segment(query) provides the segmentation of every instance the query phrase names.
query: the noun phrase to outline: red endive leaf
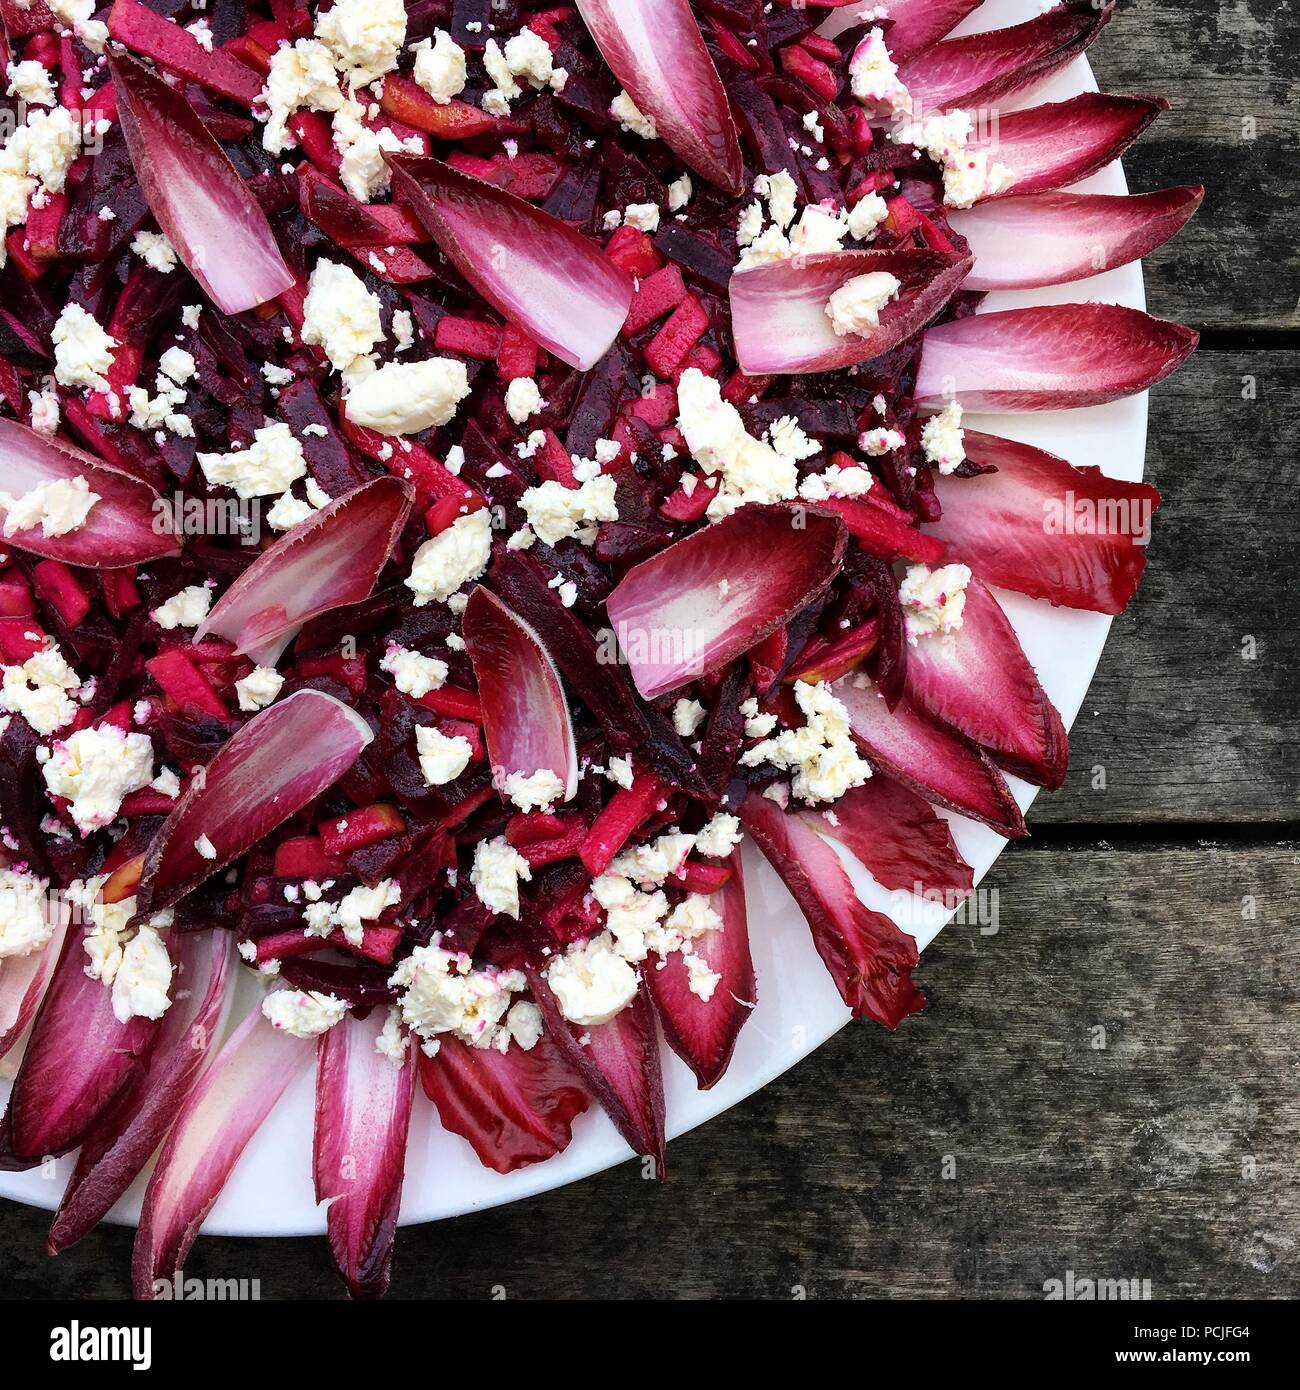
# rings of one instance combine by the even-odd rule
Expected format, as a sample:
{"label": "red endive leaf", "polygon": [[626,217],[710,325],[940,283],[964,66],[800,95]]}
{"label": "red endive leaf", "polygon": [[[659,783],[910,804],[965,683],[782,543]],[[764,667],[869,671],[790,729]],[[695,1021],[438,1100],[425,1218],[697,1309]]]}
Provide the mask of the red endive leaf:
{"label": "red endive leaf", "polygon": [[0,546],[11,547],[76,566],[108,569],[143,564],[180,552],[170,515],[156,491],[143,481],[117,469],[59,439],[53,439],[10,419],[0,419],[0,491],[18,499],[42,485],[84,477],[91,492],[99,497],[82,526],[61,536],[44,537],[39,526],[3,537]]}
{"label": "red endive leaf", "polygon": [[432,158],[389,156],[395,195],[414,213],[459,271],[504,317],[570,366],[588,371],[609,349],[626,319],[634,294],[632,279],[581,233],[523,200]]}
{"label": "red endive leaf", "polygon": [[1086,50],[1113,16],[1114,0],[1066,0],[1061,4],[1019,25],[946,40],[923,50],[899,65],[898,76],[912,96],[914,107],[929,111],[957,106],[979,107],[1034,86]]}
{"label": "red endive leaf", "polygon": [[134,1297],[152,1299],[158,1280],[170,1282],[181,1268],[203,1222],[248,1143],[311,1054],[315,1042],[272,1028],[255,1007],[226,1043],[191,1092],[167,1138],[145,1192],[133,1255]]}
{"label": "red endive leaf", "polygon": [[1137,260],[1174,236],[1200,207],[1204,191],[1200,186],[1184,186],[1146,194],[1126,196],[1049,192],[990,200],[969,209],[952,209],[947,213],[952,227],[968,240],[976,262],[963,287],[975,291],[1033,288],[1076,281]]}
{"label": "red endive leaf", "polygon": [[327,1216],[329,1245],[335,1265],[354,1299],[380,1298],[387,1290],[403,1180],[406,1144],[416,1079],[416,1067],[409,1056],[399,1065],[375,1047],[386,1020],[386,1010],[375,1007],[364,1020],[349,1016],[319,1037],[313,1153],[313,1172],[317,1202],[330,1202]]}
{"label": "red endive leaf", "polygon": [[1147,390],[1175,371],[1195,349],[1200,336],[1193,330],[1117,304],[1071,303],[1023,308],[973,316],[939,325],[925,334],[915,390],[917,403],[938,408],[954,397],[971,411],[1037,411],[1098,405]]}
{"label": "red endive leaf", "polygon": [[647,699],[666,693],[742,654],[786,622],[826,588],[839,570],[848,536],[840,518],[787,506],[750,504],[727,518],[689,536],[629,570],[607,599],[607,609],[638,690]]}
{"label": "red endive leaf", "polygon": [[970,150],[988,153],[990,168],[997,164],[1009,169],[1011,176],[995,198],[1054,189],[1082,180],[1120,156],[1169,104],[1164,98],[1121,97],[1088,92],[1065,101],[999,115],[997,124],[987,139],[971,141]]}
{"label": "red endive leaf", "polygon": [[[972,258],[925,250],[897,249],[819,253],[761,265],[735,273],[729,284],[736,353],[743,372],[752,375],[790,374],[836,370],[877,357],[922,330],[955,294],[972,267]],[[864,334],[837,335],[827,310],[828,300],[849,280],[878,271],[893,275],[901,284],[898,297],[879,310],[879,327]]]}
{"label": "red endive leaf", "polygon": [[160,1021],[137,1017],[121,1024],[114,1014],[111,989],[86,974],[81,931],[68,931],[51,983],[36,1017],[3,1123],[0,1166],[30,1166],[76,1147],[135,1074],[157,1034]]}
{"label": "red endive leaf", "polygon": [[915,940],[899,929],[889,918],[863,905],[835,852],[795,810],[788,813],[757,791],[750,791],[739,811],[740,817],[755,842],[785,884],[807,920],[818,952],[845,1002],[857,1017],[869,1017],[892,1030],[906,1017],[924,1007],[925,999],[909,977],[919,958]]}
{"label": "red endive leaf", "polygon": [[114,41],[152,60],[185,78],[250,107],[258,100],[264,83],[254,69],[220,49],[204,48],[195,35],[181,25],[165,18],[138,0],[116,0],[107,20],[110,36]]}
{"label": "red endive leaf", "polygon": [[1027,833],[1024,820],[1001,772],[982,750],[920,713],[904,696],[892,710],[867,677],[856,675],[839,683],[834,691],[847,710],[854,737],[873,766],[931,802],[981,822],[1008,838],[1023,838]]}
{"label": "red endive leaf", "polygon": [[157,1040],[146,1061],[115,1102],[86,1135],[50,1231],[47,1247],[51,1256],[73,1244],[97,1224],[139,1174],[164,1137],[214,1048],[231,998],[232,951],[228,933],[215,929],[204,933],[185,933],[180,939],[172,1003],[160,1023]]}
{"label": "red endive leaf", "polygon": [[973,886],[973,872],[959,855],[947,824],[918,793],[878,771],[864,784],[847,792],[826,812],[802,812],[817,831],[842,843],[871,873],[886,889],[920,892],[965,892]]}
{"label": "red endive leaf", "polygon": [[[344,775],[374,736],[362,716],[323,692],[304,689],[262,711],[241,728],[193,781],[155,836],[147,852],[137,898],[142,915],[173,905],[205,879],[232,863]],[[215,858],[205,858],[194,845],[201,835],[215,851]]]}
{"label": "red endive leaf", "polygon": [[942,39],[964,19],[982,4],[984,0],[879,0],[874,6],[861,7],[855,4],[839,9],[821,25],[818,32],[829,37],[837,37],[851,28],[865,24],[861,17],[864,7],[890,22],[885,32],[886,44],[892,56],[897,60]]}
{"label": "red endive leaf", "polygon": [[[44,946],[23,956],[7,958],[0,962],[0,1058],[4,1057],[20,1040],[43,998],[60,957],[71,913],[58,912],[52,934]],[[55,910],[56,899],[48,897],[49,910]]]}
{"label": "red endive leaf", "polygon": [[221,597],[195,633],[196,642],[209,635],[225,637],[260,664],[273,664],[304,622],[330,610],[363,601],[370,594],[409,513],[413,497],[411,485],[396,477],[379,477],[328,503],[262,553]]}
{"label": "red endive leaf", "polygon": [[1122,612],[1136,590],[1144,568],[1152,518],[1161,496],[1152,486],[1109,478],[1096,467],[1076,468],[1061,458],[1029,445],[967,430],[964,437],[967,459],[998,470],[971,478],[933,476],[934,486],[944,510],[941,520],[925,528],[942,540],[985,582],[1068,607],[1114,614]]}
{"label": "red endive leaf", "polygon": [[739,853],[733,853],[730,862],[734,873],[721,890],[711,896],[711,904],[722,920],[722,927],[694,938],[693,950],[720,978],[707,1002],[691,990],[686,958],[679,952],[672,952],[661,961],[653,956],[643,968],[644,981],[655,1006],[668,1044],[695,1074],[700,1089],[709,1089],[723,1076],[731,1060],[737,1038],[758,1000],[749,942],[744,887]]}
{"label": "red endive leaf", "polygon": [[426,1095],[435,1104],[442,1127],[467,1139],[481,1163],[502,1174],[545,1160],[566,1149],[572,1138],[572,1121],[587,1109],[590,1099],[573,1068],[565,1060],[550,1034],[545,1031],[531,1050],[512,1045],[504,1054],[492,1048],[477,1049],[445,1034],[434,1057],[419,1053],[420,1074]]}
{"label": "red endive leaf", "polygon": [[659,137],[692,169],[735,197],[744,192],[743,164],[738,137],[723,85],[706,47],[688,0],[576,0],[577,8],[610,68],[643,114],[654,119]]}
{"label": "red endive leaf", "polygon": [[129,58],[108,58],[117,96],[118,114],[134,168],[151,211],[183,262],[223,312],[236,314],[268,302],[295,283],[260,205],[180,90],[174,88]]}
{"label": "red endive leaf", "polygon": [[659,1044],[654,1014],[645,990],[641,988],[630,1004],[606,1023],[579,1027],[566,1021],[545,978],[530,970],[530,982],[535,999],[544,1016],[546,1031],[587,1089],[600,1103],[617,1129],[637,1155],[654,1157],[657,1176],[662,1180],[665,1174],[664,1099]]}
{"label": "red endive leaf", "polygon": [[967,586],[961,628],[946,637],[923,637],[909,648],[906,687],[908,696],[917,707],[982,746],[999,765],[1033,783],[1054,789],[1063,783],[1068,763],[1068,741],[1059,714],[1046,695],[1007,618],[991,592],[974,577]]}
{"label": "red endive leaf", "polygon": [[499,787],[511,773],[529,777],[545,769],[555,774],[565,788],[563,800],[570,800],[577,792],[578,764],[571,719],[558,671],[534,630],[485,587],[479,586],[471,594],[464,614],[462,628],[482,700],[483,722],[491,766]]}

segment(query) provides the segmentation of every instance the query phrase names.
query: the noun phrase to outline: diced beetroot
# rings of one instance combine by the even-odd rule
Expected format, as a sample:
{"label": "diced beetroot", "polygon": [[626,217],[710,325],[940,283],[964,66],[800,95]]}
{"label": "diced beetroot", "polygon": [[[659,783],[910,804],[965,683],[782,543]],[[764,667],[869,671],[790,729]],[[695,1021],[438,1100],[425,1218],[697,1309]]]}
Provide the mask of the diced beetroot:
{"label": "diced beetroot", "polygon": [[656,376],[666,379],[674,378],[694,346],[709,327],[709,319],[702,303],[695,296],[688,296],[679,303],[671,316],[646,347],[644,356],[647,365]]}
{"label": "diced beetroot", "polygon": [[362,958],[384,964],[391,964],[402,939],[401,927],[366,924],[362,930],[362,940],[358,943],[348,942],[342,930],[333,932],[328,939],[330,944],[349,951]]}
{"label": "diced beetroot", "polygon": [[800,45],[791,45],[780,50],[781,65],[790,73],[804,82],[826,102],[834,102],[838,85],[835,75],[826,63],[815,57]]}
{"label": "diced beetroot", "polygon": [[304,678],[325,676],[336,680],[358,698],[365,690],[367,682],[366,659],[364,655],[345,657],[340,653],[336,652],[316,657],[300,657],[295,664],[295,674]]}
{"label": "diced beetroot", "polygon": [[507,823],[505,834],[508,843],[517,848],[560,836],[565,828],[565,819],[559,816],[535,811],[513,815]]}
{"label": "diced beetroot", "polygon": [[439,321],[435,334],[434,346],[443,351],[454,352],[483,360],[491,360],[496,357],[501,345],[502,330],[500,326],[483,320],[447,315]]}
{"label": "diced beetroot", "polygon": [[45,646],[47,641],[44,631],[34,620],[24,617],[7,617],[0,617],[0,657],[6,665],[21,664]]}
{"label": "diced beetroot", "polygon": [[376,805],[351,811],[336,820],[322,823],[319,829],[320,840],[325,853],[330,856],[343,857],[357,849],[402,833],[406,827],[405,821],[396,807],[385,804]]}
{"label": "diced beetroot", "polygon": [[[653,429],[663,431],[674,426],[678,415],[677,391],[674,384],[666,382],[655,382],[652,389],[638,395],[631,404],[631,414],[637,419],[642,420]],[[667,442],[666,437],[661,434],[661,438]]]}
{"label": "diced beetroot", "polygon": [[706,478],[692,475],[695,479],[693,489],[689,491],[681,483],[660,507],[659,511],[662,516],[675,522],[688,523],[702,519],[717,492],[718,482],[716,478]]}
{"label": "diced beetroot", "polygon": [[539,367],[541,350],[536,342],[513,324],[506,324],[503,328],[497,355],[497,365],[499,374],[504,381],[534,377]]}
{"label": "diced beetroot", "polygon": [[415,703],[440,714],[478,724],[482,723],[482,709],[478,694],[450,685],[444,685],[415,699]]}
{"label": "diced beetroot", "polygon": [[813,684],[820,682],[833,682],[859,666],[878,645],[881,625],[873,618],[853,629],[833,637],[815,637],[806,644],[784,679],[785,683],[792,684],[797,680]]}
{"label": "diced beetroot", "polygon": [[320,113],[305,110],[296,112],[289,120],[288,126],[312,164],[325,173],[336,175],[341,165],[341,154],[333,143],[332,130],[329,119]]}
{"label": "diced beetroot", "polygon": [[498,121],[476,106],[454,99],[444,104],[437,103],[411,79],[396,73],[388,73],[384,79],[380,107],[390,116],[439,139],[451,141],[469,139],[492,132]]}
{"label": "diced beetroot", "polygon": [[145,788],[125,796],[120,807],[120,814],[127,818],[142,816],[165,816],[175,808],[176,800],[150,788]]}
{"label": "diced beetroot", "polygon": [[676,265],[668,265],[640,281],[629,314],[622,331],[624,336],[631,337],[678,305],[685,298],[686,288],[680,271]]}
{"label": "diced beetroot", "polygon": [[588,832],[586,824],[579,815],[562,817],[562,832],[554,837],[532,842],[524,846],[521,851],[531,868],[535,869],[577,857],[586,841]]}
{"label": "diced beetroot", "polygon": [[543,430],[544,441],[531,460],[536,471],[543,480],[556,481],[567,487],[578,487],[572,456],[550,428]]}
{"label": "diced beetroot", "polygon": [[15,570],[0,575],[0,618],[33,616],[36,611],[30,587],[22,574]]}
{"label": "diced beetroot", "polygon": [[592,878],[602,874],[638,827],[665,805],[666,787],[652,772],[643,771],[636,774],[632,787],[618,789],[592,825],[581,848],[580,857]]}
{"label": "diced beetroot", "polygon": [[688,859],[679,872],[669,877],[668,882],[674,887],[686,892],[708,895],[718,891],[733,877],[734,870],[729,863]]}
{"label": "diced beetroot", "polygon": [[320,836],[311,835],[290,838],[280,842],[275,848],[273,872],[277,878],[304,879],[322,879],[340,876],[344,870],[343,860],[329,855]]}
{"label": "diced beetroot", "polygon": [[201,671],[180,650],[171,650],[160,654],[145,663],[148,670],[163,691],[181,711],[192,711],[225,721],[228,716],[228,710]]}
{"label": "diced beetroot", "polygon": [[615,230],[605,247],[606,255],[633,277],[650,277],[664,264],[650,237],[640,229],[624,225]]}
{"label": "diced beetroot", "polygon": [[68,626],[74,629],[80,625],[90,610],[90,597],[84,584],[68,566],[59,561],[50,559],[39,562],[33,569],[33,581],[38,596],[53,607]]}
{"label": "diced beetroot", "polygon": [[100,573],[101,588],[105,606],[110,616],[119,620],[141,605],[142,600],[135,582],[135,568],[116,570],[105,570]]}

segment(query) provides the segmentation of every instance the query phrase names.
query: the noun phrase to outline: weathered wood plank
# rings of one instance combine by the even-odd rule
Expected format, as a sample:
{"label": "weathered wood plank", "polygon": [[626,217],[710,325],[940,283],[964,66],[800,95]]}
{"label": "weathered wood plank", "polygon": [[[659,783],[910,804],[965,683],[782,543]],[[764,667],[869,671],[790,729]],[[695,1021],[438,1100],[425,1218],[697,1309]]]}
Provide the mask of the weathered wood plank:
{"label": "weathered wood plank", "polygon": [[1300,242],[1294,233],[1292,212],[1300,185],[1300,110],[1295,99],[1295,54],[1300,51],[1300,9],[1270,0],[1167,0],[1126,5],[1089,55],[1100,87],[1112,93],[1166,95],[1173,105],[1124,159],[1130,183],[1135,192],[1191,182],[1206,185],[1206,202],[1192,223],[1170,244],[1147,259],[1147,279],[1151,310],[1156,314],[1210,329],[1300,329]]}
{"label": "weathered wood plank", "polygon": [[1116,621],[1097,676],[1072,734],[1072,767],[1066,786],[1055,796],[1039,796],[1030,823],[1098,822],[1115,824],[1292,821],[1300,812],[1300,749],[1295,733],[1300,706],[1295,677],[1300,665],[1300,622],[1286,581],[1296,566],[1295,517],[1300,499],[1300,477],[1290,459],[1300,423],[1300,361],[1289,354],[1199,354],[1153,394],[1147,475],[1163,492],[1144,582],[1130,611]]}
{"label": "weathered wood plank", "polygon": [[[511,1298],[788,1296],[797,1284],[814,1297],[1042,1295],[1044,1281],[1066,1276],[1151,1279],[1153,1297],[1300,1295],[1300,1196],[1292,1179],[1300,1122],[1293,1098],[1300,1065],[1300,949],[1291,923],[1300,909],[1300,872],[1296,845],[1159,852],[1014,850],[994,870],[998,932],[952,928],[925,957],[920,974],[932,1006],[894,1035],[854,1026],[748,1102],[669,1147],[669,1184],[643,1183],[636,1163],[529,1202],[401,1234],[393,1296],[488,1298],[498,1286]],[[103,1229],[53,1263],[42,1252],[47,1215],[7,1204],[0,1212],[10,1295],[120,1296],[126,1289],[130,1232]],[[201,1240],[186,1270],[194,1276],[260,1278],[265,1299],[336,1296],[322,1241],[250,1241]]]}

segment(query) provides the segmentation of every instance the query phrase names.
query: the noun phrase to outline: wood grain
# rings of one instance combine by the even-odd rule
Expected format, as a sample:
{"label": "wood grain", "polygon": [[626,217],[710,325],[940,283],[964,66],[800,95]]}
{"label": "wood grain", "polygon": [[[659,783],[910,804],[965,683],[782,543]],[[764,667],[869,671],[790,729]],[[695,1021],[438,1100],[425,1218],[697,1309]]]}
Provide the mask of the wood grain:
{"label": "wood grain", "polygon": [[[1042,1297],[1043,1281],[1066,1276],[1151,1279],[1153,1296],[1300,1296],[1300,1200],[1292,1174],[1300,1127],[1294,1096],[1300,1061],[1300,951],[1292,925],[1300,906],[1296,844],[1243,849],[1105,850],[1015,849],[998,862],[988,883],[998,889],[996,935],[959,927],[942,935],[919,970],[931,1007],[894,1034],[854,1025],[749,1101],[669,1147],[669,1183],[643,1182],[637,1163],[525,1203],[402,1233],[397,1245],[394,1297],[508,1298],[788,1298],[796,1285],[813,1297],[930,1296]],[[131,1233],[103,1228],[53,1263],[42,1251],[48,1215],[10,1205],[3,1213],[10,1295],[120,1296],[125,1293]],[[260,1279],[263,1298],[336,1297],[323,1241],[203,1239],[186,1266],[193,1277]]]}

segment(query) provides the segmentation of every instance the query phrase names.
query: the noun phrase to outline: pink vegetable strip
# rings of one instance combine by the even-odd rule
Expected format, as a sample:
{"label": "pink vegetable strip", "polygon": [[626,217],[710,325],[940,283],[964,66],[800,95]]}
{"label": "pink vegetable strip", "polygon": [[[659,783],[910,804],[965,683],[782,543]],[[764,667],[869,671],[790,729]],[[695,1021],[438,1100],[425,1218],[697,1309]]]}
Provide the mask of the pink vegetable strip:
{"label": "pink vegetable strip", "polygon": [[[58,914],[52,934],[45,946],[24,956],[10,957],[0,961],[0,1058],[4,1057],[20,1040],[43,998],[60,957],[70,915],[66,910]],[[55,906],[55,899],[47,899],[51,911]]]}
{"label": "pink vegetable strip", "polygon": [[1200,337],[1194,330],[1121,306],[1086,303],[1040,306],[972,316],[935,327],[925,334],[915,393],[919,405],[941,408],[953,396],[971,411],[1037,411],[1097,405],[1142,392],[1166,378],[1192,354]]}
{"label": "pink vegetable strip", "polygon": [[1038,84],[1086,50],[1112,18],[1115,0],[1067,0],[1046,12],[1016,26],[950,39],[925,49],[899,65],[898,77],[912,96],[914,107],[929,111],[951,107],[987,105]]}
{"label": "pink vegetable strip", "polygon": [[248,66],[219,49],[205,49],[194,35],[181,25],[166,19],[137,0],[116,0],[107,20],[111,39],[191,81],[250,108],[257,101],[263,86],[262,78]]}
{"label": "pink vegetable strip", "polygon": [[46,996],[37,1015],[3,1121],[0,1166],[29,1167],[75,1148],[138,1070],[156,1035],[159,1021],[136,1017],[123,1024],[114,1015],[110,988],[86,975],[81,931],[68,931]]}
{"label": "pink vegetable strip", "polygon": [[973,872],[960,856],[947,825],[920,795],[878,771],[864,785],[850,790],[833,805],[833,816],[810,809],[804,815],[818,832],[845,845],[883,887],[892,890],[951,893],[968,891],[973,885]]}
{"label": "pink vegetable strip", "polygon": [[947,214],[952,227],[969,241],[976,262],[963,287],[975,291],[1039,287],[1076,281],[1137,260],[1173,237],[1201,206],[1204,190],[1193,185],[1139,195],[1125,196],[1049,192],[990,200],[966,210],[954,209]]}
{"label": "pink vegetable strip", "polygon": [[573,1120],[587,1109],[591,1100],[549,1033],[544,1033],[530,1051],[513,1045],[503,1054],[492,1048],[476,1048],[445,1035],[434,1058],[419,1052],[419,1064],[424,1091],[436,1107],[442,1127],[467,1139],[482,1164],[502,1174],[545,1160],[566,1149],[571,1141]]}
{"label": "pink vegetable strip", "polygon": [[586,372],[609,350],[625,320],[633,300],[633,280],[593,243],[571,227],[519,198],[432,158],[389,156],[395,196],[415,214],[450,260],[488,302],[517,327],[568,364]]}
{"label": "pink vegetable strip", "polygon": [[[363,717],[326,694],[305,688],[262,711],[241,728],[207,765],[204,776],[193,780],[147,850],[137,897],[141,914],[172,906],[201,882],[234,861],[344,775],[374,736]],[[205,858],[194,845],[204,835],[215,850],[215,858]]]}
{"label": "pink vegetable strip", "polygon": [[727,1071],[739,1033],[757,1003],[757,989],[749,943],[743,879],[739,852],[731,856],[732,877],[710,898],[723,926],[694,939],[693,951],[719,978],[707,1002],[690,989],[691,976],[683,953],[672,952],[661,961],[653,956],[644,967],[644,979],[670,1046],[694,1072],[700,1089],[710,1089]]}
{"label": "pink vegetable strip", "polygon": [[130,58],[108,58],[117,96],[118,114],[134,168],[150,208],[181,259],[222,311],[234,315],[268,302],[295,284],[294,274],[284,261],[262,208],[181,91],[175,89]]}
{"label": "pink vegetable strip", "polygon": [[180,544],[158,494],[150,485],[101,461],[63,441],[41,434],[13,420],[0,419],[0,491],[18,498],[46,483],[85,478],[90,491],[99,497],[83,525],[60,536],[45,537],[38,526],[3,537],[0,544],[79,567],[110,569],[145,563],[179,553]]}
{"label": "pink vegetable strip", "polygon": [[886,32],[887,48],[896,60],[934,43],[941,39],[982,4],[984,0],[884,0],[876,5],[861,7],[855,4],[836,10],[820,27],[818,32],[828,37],[836,37],[863,22],[860,17],[863,9],[873,9],[891,22]]}
{"label": "pink vegetable strip", "polygon": [[[730,299],[736,350],[741,369],[749,375],[793,374],[836,370],[877,357],[924,329],[961,286],[972,265],[971,258],[931,251],[899,249],[874,251],[842,251],[796,257],[739,271],[730,280]],[[881,272],[893,275],[902,284],[897,297],[879,310],[879,326],[863,334],[837,334],[826,308],[833,294],[855,277]]]}
{"label": "pink vegetable strip", "polygon": [[785,884],[807,920],[818,951],[845,1002],[857,1017],[869,1017],[892,1030],[905,1018],[924,1007],[925,999],[909,977],[919,958],[916,942],[887,917],[863,905],[833,849],[813,830],[796,809],[787,812],[757,791],[750,791],[738,813],[754,841]]}
{"label": "pink vegetable strip", "polygon": [[227,932],[215,930],[207,933],[186,933],[180,937],[172,1004],[161,1020],[157,1041],[146,1062],[116,1102],[85,1137],[49,1234],[48,1249],[51,1256],[74,1244],[100,1221],[143,1169],[165,1135],[202,1070],[221,1031],[231,997],[232,951]]}
{"label": "pink vegetable strip", "polygon": [[530,777],[541,771],[552,771],[564,787],[563,800],[569,801],[577,792],[578,762],[570,714],[558,672],[534,630],[485,587],[479,585],[470,595],[462,627],[482,701],[485,733],[493,773],[501,787],[512,773]]}
{"label": "pink vegetable strip", "polygon": [[727,518],[680,541],[631,569],[608,597],[607,608],[638,689],[647,700],[677,688],[705,672],[720,667],[763,640],[825,589],[839,570],[848,534],[840,518],[783,506],[750,504]]}
{"label": "pink vegetable strip", "polygon": [[1113,614],[1121,613],[1134,594],[1145,566],[1152,517],[1161,497],[1154,487],[1109,478],[1096,467],[1075,468],[1064,460],[1030,445],[966,430],[965,453],[974,462],[998,469],[971,479],[934,475],[934,488],[943,507],[942,520],[925,528],[945,542],[984,582],[1068,607]]}
{"label": "pink vegetable strip", "polygon": [[304,622],[328,611],[364,600],[371,592],[409,515],[413,494],[411,485],[395,477],[381,476],[330,502],[262,553],[225,592],[196,632],[196,643],[213,634],[229,640],[260,664],[273,664]]}
{"label": "pink vegetable strip", "polygon": [[654,1158],[659,1180],[665,1177],[664,1097],[658,1039],[654,1012],[643,988],[621,1012],[605,1023],[580,1027],[565,1020],[548,985],[542,976],[529,972],[533,995],[545,1019],[546,1030],[587,1089],[598,1099],[616,1128],[637,1155]]}
{"label": "pink vegetable strip", "polygon": [[256,1007],[228,1040],[190,1094],[165,1143],[146,1190],[134,1248],[133,1281],[135,1298],[152,1299],[158,1280],[171,1281],[180,1270],[202,1224],[247,1145],[292,1080],[309,1059],[314,1043],[272,1028]]}
{"label": "pink vegetable strip", "polygon": [[353,1298],[377,1299],[387,1292],[401,1196],[407,1136],[418,1068],[409,1054],[400,1066],[375,1047],[386,1020],[386,1010],[374,1007],[364,1020],[349,1016],[319,1038],[312,1170],[317,1202],[328,1202],[328,1238],[333,1259]]}
{"label": "pink vegetable strip", "polygon": [[948,641],[921,639],[908,652],[906,692],[916,706],[985,749],[999,765],[1033,783],[1054,789],[1063,783],[1068,763],[1068,741],[1059,715],[1043,690],[1007,618],[994,597],[981,581],[973,577],[966,588],[962,626]]}
{"label": "pink vegetable strip", "polygon": [[989,139],[971,141],[970,150],[987,152],[990,166],[1001,165],[1010,170],[1011,178],[995,197],[1025,194],[1058,188],[1084,179],[1119,157],[1169,105],[1163,98],[1121,97],[1095,93],[1084,93],[1068,100],[1001,115]]}
{"label": "pink vegetable strip", "polygon": [[905,695],[891,712],[884,698],[866,678],[858,675],[837,684],[835,693],[847,709],[853,734],[871,764],[929,801],[983,823],[1008,838],[1022,838],[1029,832],[1003,775],[983,751],[918,711]]}
{"label": "pink vegetable strip", "polygon": [[659,136],[690,168],[735,197],[743,192],[743,160],[726,93],[687,0],[576,0],[577,8],[607,63],[642,113],[654,120]]}

